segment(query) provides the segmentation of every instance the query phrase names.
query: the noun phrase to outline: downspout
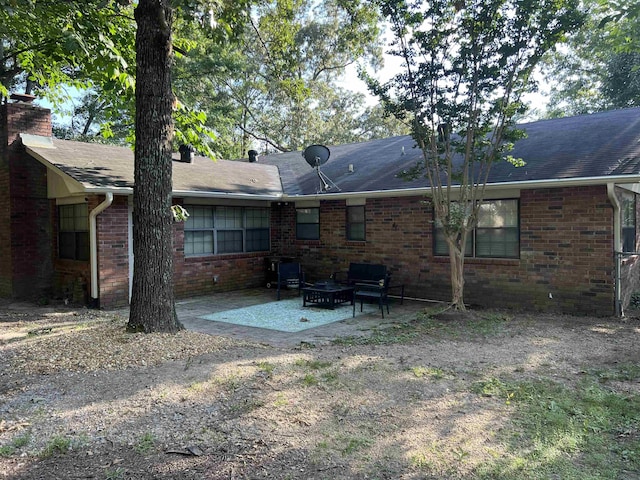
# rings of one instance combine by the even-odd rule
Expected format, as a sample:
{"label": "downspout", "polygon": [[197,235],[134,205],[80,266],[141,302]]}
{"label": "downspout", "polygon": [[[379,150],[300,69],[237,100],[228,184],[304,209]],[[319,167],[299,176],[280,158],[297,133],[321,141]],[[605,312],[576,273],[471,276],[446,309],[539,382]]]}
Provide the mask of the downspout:
{"label": "downspout", "polygon": [[113,195],[110,191],[105,194],[105,200],[89,213],[89,219],[90,251],[91,287],[91,293],[90,306],[94,308],[99,308],[98,268],[97,249],[97,224],[96,220],[97,216],[111,205],[113,201]]}
{"label": "downspout", "polygon": [[615,193],[615,184],[611,183],[607,183],[607,191],[608,197],[612,204],[614,216],[613,220],[614,238],[614,260],[615,264],[614,293],[615,297],[614,301],[615,315],[620,317],[622,314],[621,287],[621,264],[622,258],[621,253],[622,249],[621,242],[621,209],[619,201]]}

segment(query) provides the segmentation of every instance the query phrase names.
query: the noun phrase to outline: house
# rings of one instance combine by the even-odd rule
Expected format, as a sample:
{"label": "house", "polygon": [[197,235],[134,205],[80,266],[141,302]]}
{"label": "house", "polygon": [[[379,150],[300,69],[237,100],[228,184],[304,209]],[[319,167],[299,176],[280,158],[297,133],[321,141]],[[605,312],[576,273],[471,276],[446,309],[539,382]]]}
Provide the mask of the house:
{"label": "house", "polygon": [[[188,222],[175,224],[174,281],[177,298],[265,285],[265,259],[294,256],[303,264],[309,279],[322,279],[354,262],[384,263],[392,270],[394,283],[403,283],[408,297],[441,300],[450,299],[450,272],[447,251],[434,220],[426,179],[404,180],[397,175],[417,163],[420,154],[410,137],[398,137],[331,147],[329,160],[317,169],[310,166],[298,151],[239,162],[176,155],[173,162],[174,202],[190,211]],[[637,195],[640,191],[640,109],[634,108],[563,119],[547,120],[522,125],[529,137],[518,142],[513,154],[527,162],[523,168],[500,162],[492,168],[481,217],[469,243],[465,269],[465,300],[472,304],[557,312],[604,315],[623,312],[638,287],[637,226]],[[0,206],[0,295],[15,297],[50,295],[68,297],[107,309],[128,304],[132,274],[133,152],[127,148],[51,139],[50,111],[21,100],[0,105]]]}

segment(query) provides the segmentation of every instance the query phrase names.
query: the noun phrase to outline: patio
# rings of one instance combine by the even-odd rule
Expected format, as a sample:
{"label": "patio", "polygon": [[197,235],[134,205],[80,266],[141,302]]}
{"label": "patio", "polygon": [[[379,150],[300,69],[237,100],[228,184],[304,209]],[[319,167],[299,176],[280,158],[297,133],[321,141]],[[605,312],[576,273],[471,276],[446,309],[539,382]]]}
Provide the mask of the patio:
{"label": "patio", "polygon": [[[402,305],[393,298],[390,308],[390,313],[383,320],[376,305],[370,305],[361,313],[357,305],[355,318],[352,318],[352,306],[347,303],[338,307],[333,311],[311,306],[304,307],[304,316],[288,323],[294,329],[305,328],[298,331],[282,331],[275,328],[280,328],[272,322],[264,328],[223,321],[209,320],[203,317],[220,318],[214,314],[261,305],[265,306],[265,317],[272,316],[267,312],[277,310],[275,290],[260,288],[218,293],[208,296],[179,300],[175,303],[179,319],[188,330],[259,342],[276,346],[291,347],[306,343],[315,345],[327,343],[336,338],[357,335],[367,335],[373,328],[389,326],[397,322],[409,320],[418,311],[432,304],[405,299]],[[302,309],[303,298],[294,291],[285,291],[281,302],[298,301]],[[316,321],[313,313],[319,311],[319,315],[326,315],[331,312],[335,312],[334,319]],[[287,309],[286,304],[282,303],[283,310]],[[302,320],[304,327],[298,324]]]}

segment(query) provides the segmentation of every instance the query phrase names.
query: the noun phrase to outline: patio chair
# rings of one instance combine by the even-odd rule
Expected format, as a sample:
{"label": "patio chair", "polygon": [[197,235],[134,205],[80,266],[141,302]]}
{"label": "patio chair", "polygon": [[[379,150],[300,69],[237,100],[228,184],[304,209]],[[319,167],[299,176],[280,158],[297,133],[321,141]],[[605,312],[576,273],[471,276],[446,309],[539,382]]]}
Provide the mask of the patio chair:
{"label": "patio chair", "polygon": [[370,302],[376,302],[378,305],[383,319],[384,317],[384,309],[385,305],[389,315],[389,303],[388,294],[390,279],[390,275],[387,275],[377,283],[355,283],[354,288],[353,317],[355,317],[356,305],[359,299],[360,303],[360,311],[363,312],[363,302],[365,299]]}
{"label": "patio chair", "polygon": [[281,289],[298,289],[298,296],[305,284],[304,279],[304,273],[300,263],[278,263],[277,290],[277,300],[280,300],[281,296]]}

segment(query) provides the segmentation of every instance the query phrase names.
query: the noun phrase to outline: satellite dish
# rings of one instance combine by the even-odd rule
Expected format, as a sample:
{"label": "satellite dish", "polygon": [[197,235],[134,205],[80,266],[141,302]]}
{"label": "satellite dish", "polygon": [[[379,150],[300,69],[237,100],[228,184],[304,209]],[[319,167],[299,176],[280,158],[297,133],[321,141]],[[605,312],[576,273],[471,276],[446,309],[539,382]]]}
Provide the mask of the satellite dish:
{"label": "satellite dish", "polygon": [[320,166],[324,164],[328,161],[330,154],[329,148],[318,144],[309,146],[303,151],[302,155],[310,166],[316,170],[319,182],[319,187],[316,193],[323,193],[335,187],[340,192],[340,188],[333,182],[320,170]]}
{"label": "satellite dish", "polygon": [[329,149],[325,146],[321,145],[310,145],[303,151],[302,155],[305,159],[308,164],[312,167],[317,167],[327,162],[329,158],[330,154]]}

